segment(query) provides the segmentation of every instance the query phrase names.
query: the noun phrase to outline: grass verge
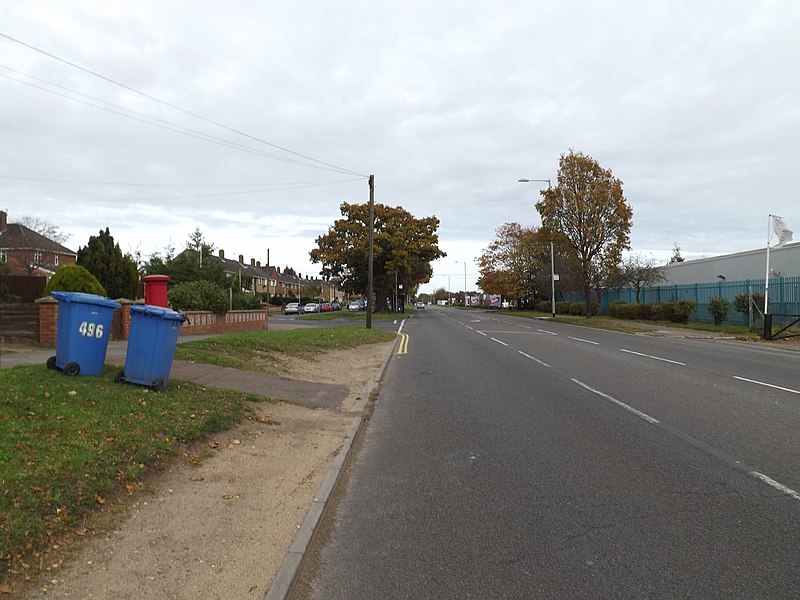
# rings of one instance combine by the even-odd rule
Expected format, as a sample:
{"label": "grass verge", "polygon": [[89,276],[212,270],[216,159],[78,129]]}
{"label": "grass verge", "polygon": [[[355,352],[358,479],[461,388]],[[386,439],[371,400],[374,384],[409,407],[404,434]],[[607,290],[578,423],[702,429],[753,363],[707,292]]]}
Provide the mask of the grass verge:
{"label": "grass verge", "polygon": [[107,366],[102,377],[69,377],[42,366],[19,366],[0,370],[0,389],[4,390],[0,404],[0,581],[27,580],[61,565],[49,559],[51,554],[85,532],[83,524],[88,516],[111,505],[114,498],[135,492],[139,478],[187,449],[186,444],[231,427],[249,412],[248,402],[265,400],[260,396],[229,390],[221,390],[173,380],[164,391],[156,394],[144,387],[114,384],[115,367]]}
{"label": "grass verge", "polygon": [[380,329],[367,329],[355,327],[315,327],[311,328],[227,334],[177,345],[175,359],[192,361],[259,372],[270,372],[271,367],[293,357],[308,358],[321,351],[356,347],[364,344],[379,343],[395,339],[396,333]]}
{"label": "grass verge", "polygon": [[[739,339],[754,340],[761,340],[761,334],[751,331],[747,326],[726,324],[718,326],[706,323],[685,323],[641,321],[613,318],[601,316],[594,316],[588,319],[582,316],[557,315],[554,321],[601,329],[629,333],[640,333],[644,331],[651,331],[657,329],[683,329],[697,331],[705,331],[734,336]],[[539,318],[546,317],[551,320],[550,313],[545,313],[529,311],[514,311],[503,313],[504,315],[528,318]]]}

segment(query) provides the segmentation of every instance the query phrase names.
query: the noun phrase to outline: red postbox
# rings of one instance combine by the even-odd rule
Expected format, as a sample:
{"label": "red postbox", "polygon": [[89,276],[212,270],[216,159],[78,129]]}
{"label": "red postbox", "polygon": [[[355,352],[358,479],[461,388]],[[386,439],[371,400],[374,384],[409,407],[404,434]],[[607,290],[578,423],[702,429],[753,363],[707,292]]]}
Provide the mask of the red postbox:
{"label": "red postbox", "polygon": [[144,285],[145,304],[159,307],[168,308],[167,291],[167,283],[171,278],[166,275],[146,275],[141,278]]}

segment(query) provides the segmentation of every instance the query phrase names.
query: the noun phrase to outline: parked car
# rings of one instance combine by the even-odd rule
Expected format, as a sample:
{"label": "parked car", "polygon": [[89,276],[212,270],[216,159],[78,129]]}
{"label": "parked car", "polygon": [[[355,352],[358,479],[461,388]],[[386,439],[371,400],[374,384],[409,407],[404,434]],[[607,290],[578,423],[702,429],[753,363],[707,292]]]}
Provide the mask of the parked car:
{"label": "parked car", "polygon": [[307,303],[304,307],[304,309],[303,309],[305,313],[315,313],[320,312],[320,305],[312,302],[313,303]]}
{"label": "parked car", "polygon": [[364,310],[366,305],[362,302],[364,301],[357,300],[358,301],[353,301],[348,304],[348,311],[357,311]]}
{"label": "parked car", "polygon": [[300,314],[300,307],[299,303],[295,302],[291,302],[286,304],[284,308],[284,314]]}
{"label": "parked car", "polygon": [[415,303],[415,308],[420,309],[424,309],[425,307],[425,306],[424,302],[419,301]]}
{"label": "parked car", "polygon": [[332,311],[342,311],[341,306],[339,303],[335,302],[334,302],[330,304]]}
{"label": "parked car", "polygon": [[320,312],[332,312],[332,305],[326,302],[319,305],[320,307]]}

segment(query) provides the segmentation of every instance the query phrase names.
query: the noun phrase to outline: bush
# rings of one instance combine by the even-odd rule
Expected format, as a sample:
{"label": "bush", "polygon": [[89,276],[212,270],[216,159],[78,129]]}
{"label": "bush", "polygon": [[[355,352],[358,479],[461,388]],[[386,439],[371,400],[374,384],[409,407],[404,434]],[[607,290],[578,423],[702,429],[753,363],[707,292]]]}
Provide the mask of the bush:
{"label": "bush", "polygon": [[723,321],[727,319],[730,309],[730,302],[725,298],[717,296],[709,298],[707,305],[708,312],[714,317],[714,323],[716,326],[721,325]]}
{"label": "bush", "polygon": [[694,311],[696,304],[695,302],[687,299],[682,299],[675,303],[671,320],[674,322],[687,323]]}
{"label": "bush", "polygon": [[562,301],[556,303],[556,314],[569,314],[570,310],[571,301]]}
{"label": "bush", "polygon": [[201,280],[176,285],[168,291],[168,299],[172,309],[184,311],[210,311],[221,314],[227,313],[229,303],[225,293],[218,285],[208,281]]}
{"label": "bush", "polygon": [[78,292],[106,296],[106,290],[94,276],[82,266],[76,264],[72,264],[60,268],[47,283],[44,290],[44,295],[49,296],[51,292],[55,291]]}
{"label": "bush", "polygon": [[586,316],[586,307],[585,303],[581,302],[571,302],[569,309],[569,314],[575,316]]}
{"label": "bush", "polygon": [[551,301],[540,301],[536,303],[536,310],[539,312],[543,312],[550,313],[552,309]]}
{"label": "bush", "polygon": [[646,320],[648,321],[653,319],[652,310],[652,304],[636,304],[634,310],[635,314],[635,318],[639,320]]}
{"label": "bush", "polygon": [[655,321],[664,321],[669,320],[666,309],[665,304],[660,302],[655,302],[650,304],[651,310],[651,319]]}
{"label": "bush", "polygon": [[[749,315],[749,302],[750,296],[747,294],[740,294],[735,296],[734,305],[735,310],[745,315]],[[757,294],[753,294],[752,299],[758,307],[763,307],[764,303],[764,295]]]}

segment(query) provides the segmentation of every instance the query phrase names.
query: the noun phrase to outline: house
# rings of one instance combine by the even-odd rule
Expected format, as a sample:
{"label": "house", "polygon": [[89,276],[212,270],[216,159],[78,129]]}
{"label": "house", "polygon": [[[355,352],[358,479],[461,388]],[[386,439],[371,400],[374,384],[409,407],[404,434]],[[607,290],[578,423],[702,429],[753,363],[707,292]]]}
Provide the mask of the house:
{"label": "house", "polygon": [[14,275],[35,275],[51,277],[59,267],[77,263],[77,254],[71,250],[18,223],[8,223],[6,211],[0,211],[0,263],[8,263],[11,267]]}

